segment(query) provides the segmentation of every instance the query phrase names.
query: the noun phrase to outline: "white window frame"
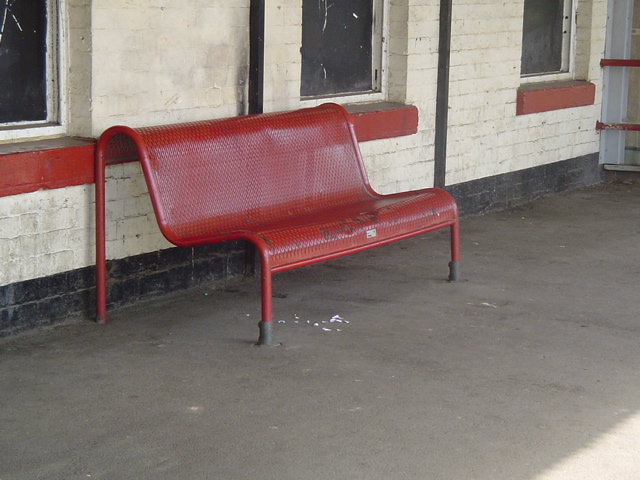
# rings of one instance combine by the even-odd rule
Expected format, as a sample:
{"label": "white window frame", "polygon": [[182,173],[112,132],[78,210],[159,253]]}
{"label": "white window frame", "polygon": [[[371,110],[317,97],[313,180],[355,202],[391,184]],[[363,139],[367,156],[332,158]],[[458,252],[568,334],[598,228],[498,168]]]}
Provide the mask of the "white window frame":
{"label": "white window frame", "polygon": [[319,95],[313,96],[301,96],[300,101],[303,106],[315,106],[333,99],[342,103],[362,103],[380,101],[386,100],[387,95],[389,54],[387,40],[389,32],[389,23],[387,20],[389,17],[389,0],[374,0],[373,5],[372,48],[372,84],[373,90],[364,92]]}
{"label": "white window frame", "polygon": [[0,124],[0,143],[5,143],[66,135],[66,106],[62,99],[62,94],[65,90],[66,81],[62,72],[66,71],[66,58],[63,54],[63,40],[66,36],[66,24],[61,20],[68,17],[65,13],[65,0],[47,0],[47,17],[48,21],[47,36],[47,63],[46,67],[47,85],[47,119],[40,121],[28,121]]}
{"label": "white window frame", "polygon": [[563,39],[561,71],[557,72],[539,73],[521,75],[521,84],[551,81],[568,80],[573,79],[574,75],[575,54],[576,20],[577,0],[564,0],[563,25],[563,30],[568,32]]}

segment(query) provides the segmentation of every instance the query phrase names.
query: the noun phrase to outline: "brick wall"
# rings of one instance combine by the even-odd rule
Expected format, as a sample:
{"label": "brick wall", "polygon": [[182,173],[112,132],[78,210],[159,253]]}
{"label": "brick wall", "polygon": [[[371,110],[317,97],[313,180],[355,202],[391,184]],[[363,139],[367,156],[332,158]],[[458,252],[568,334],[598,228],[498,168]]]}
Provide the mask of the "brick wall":
{"label": "brick wall", "polygon": [[503,2],[498,8],[494,2],[476,0],[455,2],[452,45],[451,70],[447,183],[452,184],[533,167],[593,153],[599,150],[599,138],[593,123],[600,111],[601,84],[600,59],[604,50],[604,35],[606,19],[606,1],[578,2],[578,21],[576,35],[576,77],[596,83],[597,97],[594,105],[521,116],[516,116],[516,92],[520,82],[519,71],[521,48],[523,2],[519,1]]}
{"label": "brick wall", "polygon": [[112,124],[123,123],[133,126],[149,125],[242,114],[247,72],[248,0],[227,0],[223,2],[123,0],[101,0],[93,2],[92,13],[93,53],[93,132],[95,136]]}
{"label": "brick wall", "polygon": [[94,261],[91,249],[94,221],[90,208],[93,187],[88,186],[80,186],[58,190],[45,190],[19,195],[0,197],[0,243],[2,247],[0,258],[0,285],[36,278],[89,265]]}

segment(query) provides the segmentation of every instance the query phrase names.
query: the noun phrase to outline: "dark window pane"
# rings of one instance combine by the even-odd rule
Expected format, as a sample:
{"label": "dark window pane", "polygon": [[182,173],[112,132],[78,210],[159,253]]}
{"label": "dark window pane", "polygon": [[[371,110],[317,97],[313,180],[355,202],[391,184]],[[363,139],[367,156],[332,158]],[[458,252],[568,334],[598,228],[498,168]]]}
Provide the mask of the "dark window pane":
{"label": "dark window pane", "polygon": [[0,123],[47,120],[46,84],[47,0],[0,0]]}
{"label": "dark window pane", "polygon": [[524,7],[523,38],[521,71],[522,75],[556,72],[562,70],[563,17],[563,0],[525,0]]}
{"label": "dark window pane", "polygon": [[373,0],[303,0],[302,51],[302,78],[301,95],[306,96],[368,91],[372,90],[372,40]]}

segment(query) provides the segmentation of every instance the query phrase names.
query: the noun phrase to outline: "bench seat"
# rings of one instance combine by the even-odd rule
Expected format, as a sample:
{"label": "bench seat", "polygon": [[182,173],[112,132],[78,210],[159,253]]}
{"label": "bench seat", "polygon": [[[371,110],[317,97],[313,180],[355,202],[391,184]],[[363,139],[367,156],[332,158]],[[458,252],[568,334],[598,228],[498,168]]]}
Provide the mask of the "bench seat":
{"label": "bench seat", "polygon": [[[271,323],[272,319],[271,278],[272,273],[340,256],[445,227],[451,227],[451,245],[450,280],[458,280],[459,244],[458,215],[455,200],[444,190],[433,188],[387,195],[377,194],[369,185],[348,113],[338,105],[326,104],[318,107],[282,113],[275,113],[137,129],[121,126],[109,128],[100,138],[96,152],[97,232],[104,223],[104,211],[100,211],[105,164],[114,159],[135,158],[141,162],[154,210],[161,232],[173,244],[186,247],[240,239],[254,243],[260,255],[262,286],[262,315],[259,344],[272,344]],[[100,283],[105,252],[97,246],[98,321],[106,321],[106,306],[102,311],[106,286]]]}
{"label": "bench seat", "polygon": [[390,198],[375,197],[355,203],[302,215],[292,213],[290,217],[274,223],[264,224],[249,219],[235,231],[220,233],[216,228],[215,221],[186,224],[175,227],[175,244],[182,246],[192,246],[213,243],[227,239],[244,238],[256,244],[262,244],[269,257],[273,272],[330,258],[397,240],[399,235],[408,237],[448,225],[455,220],[455,214],[449,207],[451,199],[444,190],[428,189],[408,194],[389,195]]}

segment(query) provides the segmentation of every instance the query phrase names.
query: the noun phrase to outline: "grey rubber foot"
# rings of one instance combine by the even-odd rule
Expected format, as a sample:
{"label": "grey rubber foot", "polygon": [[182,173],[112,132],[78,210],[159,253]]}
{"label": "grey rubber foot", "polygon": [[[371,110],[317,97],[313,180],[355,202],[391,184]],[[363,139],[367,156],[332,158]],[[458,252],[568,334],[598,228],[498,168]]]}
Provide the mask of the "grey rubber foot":
{"label": "grey rubber foot", "polygon": [[458,262],[449,262],[449,266],[450,272],[449,277],[449,281],[454,282],[460,281],[460,263]]}
{"label": "grey rubber foot", "polygon": [[268,322],[260,321],[259,326],[260,333],[257,345],[262,345],[271,346],[273,345],[272,328],[272,322]]}

